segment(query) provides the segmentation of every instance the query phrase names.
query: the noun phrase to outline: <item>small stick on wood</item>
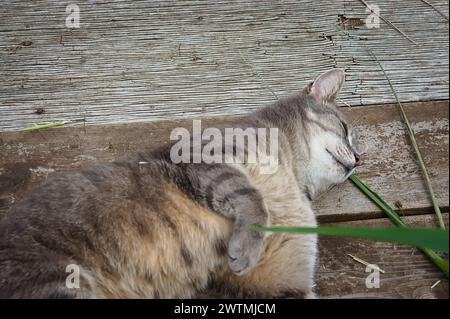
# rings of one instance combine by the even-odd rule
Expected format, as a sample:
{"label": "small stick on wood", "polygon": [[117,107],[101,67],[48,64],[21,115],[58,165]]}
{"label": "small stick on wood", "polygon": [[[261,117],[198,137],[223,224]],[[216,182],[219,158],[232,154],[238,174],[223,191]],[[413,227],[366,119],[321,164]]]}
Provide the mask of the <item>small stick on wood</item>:
{"label": "small stick on wood", "polygon": [[353,107],[348,103],[345,101],[341,99],[339,99],[339,102],[343,103],[345,105],[350,109]]}
{"label": "small stick on wood", "polygon": [[437,282],[433,284],[430,288],[431,289],[435,288],[441,281],[442,280],[438,280]]}
{"label": "small stick on wood", "polygon": [[364,260],[362,260],[362,259],[350,254],[346,254],[354,260],[366,266],[371,267],[371,268],[376,270],[384,274],[385,272],[384,270],[375,265],[371,264]]}
{"label": "small stick on wood", "polygon": [[405,33],[397,27],[391,22],[387,19],[374,11],[373,10],[371,6],[364,0],[358,0],[362,3],[375,15],[386,23],[402,35],[411,42],[417,45],[418,43],[412,39]]}
{"label": "small stick on wood", "polygon": [[449,21],[449,18],[434,5],[428,1],[426,0],[421,0],[421,1],[429,6],[433,9],[441,16],[447,21]]}

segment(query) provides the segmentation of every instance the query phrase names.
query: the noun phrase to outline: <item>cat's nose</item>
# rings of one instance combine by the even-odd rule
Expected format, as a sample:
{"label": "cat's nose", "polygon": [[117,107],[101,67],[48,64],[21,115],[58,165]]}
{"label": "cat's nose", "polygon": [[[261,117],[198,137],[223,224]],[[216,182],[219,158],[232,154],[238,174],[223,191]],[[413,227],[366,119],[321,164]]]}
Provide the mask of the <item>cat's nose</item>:
{"label": "cat's nose", "polygon": [[354,153],[356,154],[354,154],[355,158],[355,166],[360,166],[361,164],[361,160],[359,154]]}

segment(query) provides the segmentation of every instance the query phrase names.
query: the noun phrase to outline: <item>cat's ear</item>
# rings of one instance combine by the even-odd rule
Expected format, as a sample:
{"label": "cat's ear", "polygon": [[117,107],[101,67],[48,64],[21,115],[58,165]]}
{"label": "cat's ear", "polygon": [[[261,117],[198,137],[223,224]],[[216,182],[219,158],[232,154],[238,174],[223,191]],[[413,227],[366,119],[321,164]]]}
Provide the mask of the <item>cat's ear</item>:
{"label": "cat's ear", "polygon": [[333,69],[326,72],[321,75],[313,82],[307,86],[304,90],[304,92],[310,95],[314,98],[321,103],[326,104],[330,104],[335,105],[337,95],[342,87],[345,81],[345,73],[343,69]]}

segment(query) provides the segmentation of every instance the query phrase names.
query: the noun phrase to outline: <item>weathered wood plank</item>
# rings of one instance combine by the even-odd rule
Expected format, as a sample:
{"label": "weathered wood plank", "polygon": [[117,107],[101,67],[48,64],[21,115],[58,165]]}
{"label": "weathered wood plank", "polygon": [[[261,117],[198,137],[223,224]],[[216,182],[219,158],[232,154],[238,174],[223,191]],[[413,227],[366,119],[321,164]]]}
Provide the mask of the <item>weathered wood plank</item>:
{"label": "weathered wood plank", "polygon": [[[86,117],[87,125],[148,120],[157,120],[204,116],[240,115],[259,108],[279,96],[304,86],[321,72],[335,66],[347,69],[347,82],[341,97],[340,104],[361,105],[393,102],[393,96],[377,65],[366,49],[371,49],[378,57],[391,78],[402,101],[448,99],[449,63],[449,44],[448,23],[421,1],[397,0],[376,0],[382,14],[420,44],[414,45],[382,21],[379,28],[367,28],[363,23],[368,14],[364,5],[357,1],[320,0],[320,5],[310,0],[260,1],[247,0],[231,1],[89,1],[23,0],[2,0],[0,14],[0,131],[17,130],[39,122]],[[65,28],[66,7],[70,2],[80,5],[80,29]],[[339,16],[349,18],[363,25],[349,27]],[[448,5],[440,1],[435,3],[448,17]],[[43,114],[34,113],[39,108],[45,110]]]}
{"label": "weathered wood plank", "polygon": [[[50,129],[34,132],[0,133],[0,213],[4,212],[12,203],[20,198],[26,190],[45,179],[51,173],[87,165],[100,161],[108,161],[142,149],[169,142],[170,131],[175,127],[192,127],[191,120],[179,120],[102,126],[80,126]],[[419,169],[400,121],[396,107],[392,105],[381,105],[343,109],[359,131],[361,147],[367,151],[363,156],[363,164],[357,172],[360,177],[394,207],[396,202],[402,202],[401,214],[420,214],[432,212],[430,201]],[[448,211],[449,196],[448,145],[448,102],[405,104],[406,111],[416,134],[418,143],[427,164],[438,202],[444,211]],[[331,191],[315,204],[320,222],[380,217],[384,214],[352,185],[348,182]],[[234,118],[207,118],[202,121],[203,127],[232,122]]]}
{"label": "weathered wood plank", "polygon": [[[448,280],[438,268],[418,249],[401,245],[356,239],[329,237],[324,236],[320,238],[319,251],[320,255],[317,276],[317,283],[316,290],[321,297],[326,298],[448,298]],[[347,254],[351,254],[380,267],[385,273],[380,273],[380,288],[366,288],[365,280],[369,274],[364,271],[366,267],[350,258]],[[387,219],[369,220],[328,224],[340,227],[389,227],[393,224]],[[430,216],[414,216],[404,218],[405,222],[414,227],[435,227],[435,220]],[[439,279],[440,283],[436,287],[431,288]],[[445,218],[448,225],[448,213]]]}

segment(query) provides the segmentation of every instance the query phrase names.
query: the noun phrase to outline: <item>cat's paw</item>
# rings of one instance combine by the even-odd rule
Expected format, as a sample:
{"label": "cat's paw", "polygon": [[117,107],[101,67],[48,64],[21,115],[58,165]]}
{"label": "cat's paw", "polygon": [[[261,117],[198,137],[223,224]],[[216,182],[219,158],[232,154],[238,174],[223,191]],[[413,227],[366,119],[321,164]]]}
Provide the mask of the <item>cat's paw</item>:
{"label": "cat's paw", "polygon": [[230,268],[236,275],[240,276],[244,275],[253,269],[257,264],[260,258],[264,242],[264,234],[260,232],[246,231],[240,231],[233,234],[228,245],[228,260]]}

